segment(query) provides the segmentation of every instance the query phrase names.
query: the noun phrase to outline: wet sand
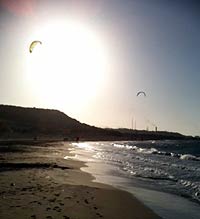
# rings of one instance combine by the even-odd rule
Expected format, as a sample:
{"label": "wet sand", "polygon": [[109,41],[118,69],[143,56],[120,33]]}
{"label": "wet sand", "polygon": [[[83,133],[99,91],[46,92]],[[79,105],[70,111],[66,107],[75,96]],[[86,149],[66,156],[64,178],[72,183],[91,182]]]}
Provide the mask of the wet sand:
{"label": "wet sand", "polygon": [[35,219],[39,218],[54,219],[99,219],[97,218],[114,219],[154,219],[160,218],[130,194],[107,185],[92,182],[93,177],[89,174],[79,170],[85,165],[83,162],[62,158],[70,154],[67,149],[62,143],[51,143],[47,144],[32,146],[21,145],[0,147],[0,218],[5,219]]}

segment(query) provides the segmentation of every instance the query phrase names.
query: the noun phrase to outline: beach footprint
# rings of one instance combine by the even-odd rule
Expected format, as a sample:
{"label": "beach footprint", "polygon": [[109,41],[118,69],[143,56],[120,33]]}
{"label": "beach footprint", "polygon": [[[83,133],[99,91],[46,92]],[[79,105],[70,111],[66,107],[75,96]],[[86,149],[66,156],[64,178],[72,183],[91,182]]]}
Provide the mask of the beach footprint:
{"label": "beach footprint", "polygon": [[100,214],[101,213],[96,213],[96,215],[102,218],[104,216]]}
{"label": "beach footprint", "polygon": [[58,212],[61,212],[61,208],[57,206],[56,206],[52,209]]}
{"label": "beach footprint", "polygon": [[56,198],[52,198],[52,199],[47,200],[50,202],[55,202],[56,200]]}
{"label": "beach footprint", "polygon": [[86,199],[83,201],[87,204],[89,204],[89,203],[87,199]]}
{"label": "beach footprint", "polygon": [[54,196],[58,196],[56,197],[60,196],[60,193],[55,193]]}

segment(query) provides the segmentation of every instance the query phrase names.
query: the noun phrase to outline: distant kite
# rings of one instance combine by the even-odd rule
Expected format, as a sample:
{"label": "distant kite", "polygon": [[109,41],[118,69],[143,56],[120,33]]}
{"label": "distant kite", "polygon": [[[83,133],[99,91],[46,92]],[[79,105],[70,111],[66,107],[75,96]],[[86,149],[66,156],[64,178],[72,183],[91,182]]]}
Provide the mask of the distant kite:
{"label": "distant kite", "polygon": [[136,96],[138,96],[142,94],[146,97],[146,93],[143,91],[139,91]]}
{"label": "distant kite", "polygon": [[29,48],[29,52],[32,53],[33,51],[33,50],[37,44],[40,44],[41,46],[42,42],[40,41],[34,41],[30,44]]}

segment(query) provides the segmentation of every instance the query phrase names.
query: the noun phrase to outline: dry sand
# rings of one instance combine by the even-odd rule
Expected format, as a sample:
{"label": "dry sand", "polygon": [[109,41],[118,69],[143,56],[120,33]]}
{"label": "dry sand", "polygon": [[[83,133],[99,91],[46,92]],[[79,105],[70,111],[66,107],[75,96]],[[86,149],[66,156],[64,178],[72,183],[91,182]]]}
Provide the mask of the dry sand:
{"label": "dry sand", "polygon": [[80,167],[84,166],[83,162],[63,159],[63,154],[67,155],[66,148],[60,143],[56,144],[54,143],[42,147],[32,146],[34,147],[17,145],[17,146],[0,147],[0,219],[97,219],[101,218],[108,219],[153,219],[160,218],[130,194],[106,185],[92,182],[93,177],[90,174],[80,171]]}

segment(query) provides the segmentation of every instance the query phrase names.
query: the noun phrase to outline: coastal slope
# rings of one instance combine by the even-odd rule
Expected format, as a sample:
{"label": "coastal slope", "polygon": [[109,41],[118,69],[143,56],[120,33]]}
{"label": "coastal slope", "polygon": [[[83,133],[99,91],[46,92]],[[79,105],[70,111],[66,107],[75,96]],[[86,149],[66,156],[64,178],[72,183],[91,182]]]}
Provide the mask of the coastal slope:
{"label": "coastal slope", "polygon": [[79,139],[80,140],[113,140],[145,140],[172,139],[177,140],[184,139],[195,139],[190,136],[185,136],[179,133],[170,132],[162,131],[148,131],[142,130],[122,129],[115,129],[107,128],[105,129],[97,127],[82,123],[76,120],[57,110],[51,109],[30,108],[20,107],[18,106],[0,105],[0,139],[6,139],[27,138],[31,139],[54,138],[64,139],[68,141]]}

